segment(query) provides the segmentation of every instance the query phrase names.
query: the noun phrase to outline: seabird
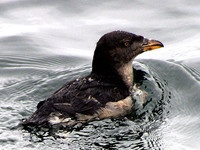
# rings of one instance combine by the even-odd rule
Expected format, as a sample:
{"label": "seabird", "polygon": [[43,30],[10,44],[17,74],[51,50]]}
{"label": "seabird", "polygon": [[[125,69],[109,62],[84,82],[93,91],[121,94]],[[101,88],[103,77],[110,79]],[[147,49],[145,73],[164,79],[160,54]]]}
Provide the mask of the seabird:
{"label": "seabird", "polygon": [[102,36],[97,43],[93,58],[91,73],[87,76],[74,80],[65,84],[58,90],[43,101],[39,102],[37,106],[37,110],[27,119],[21,123],[23,126],[36,125],[36,126],[43,125],[53,126],[54,125],[65,125],[71,127],[78,124],[82,124],[90,121],[108,118],[115,118],[127,115],[131,113],[134,107],[134,103],[131,96],[133,85],[133,71],[132,62],[135,57],[143,52],[159,48],[164,47],[162,43],[156,40],[151,40],[135,34],[123,31],[113,31]]}

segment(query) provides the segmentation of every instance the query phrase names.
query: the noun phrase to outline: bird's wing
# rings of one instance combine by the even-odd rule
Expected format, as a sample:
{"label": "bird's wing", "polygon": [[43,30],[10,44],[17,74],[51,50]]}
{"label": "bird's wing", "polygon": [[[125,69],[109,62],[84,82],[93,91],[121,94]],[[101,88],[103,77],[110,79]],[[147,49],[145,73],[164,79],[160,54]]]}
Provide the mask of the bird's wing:
{"label": "bird's wing", "polygon": [[73,116],[77,113],[88,114],[94,114],[98,108],[99,108],[103,105],[100,102],[93,97],[91,96],[89,96],[87,97],[83,99],[82,99],[75,97],[73,99],[71,102],[72,103],[54,103],[53,106],[56,110],[62,113],[66,113],[71,116]]}

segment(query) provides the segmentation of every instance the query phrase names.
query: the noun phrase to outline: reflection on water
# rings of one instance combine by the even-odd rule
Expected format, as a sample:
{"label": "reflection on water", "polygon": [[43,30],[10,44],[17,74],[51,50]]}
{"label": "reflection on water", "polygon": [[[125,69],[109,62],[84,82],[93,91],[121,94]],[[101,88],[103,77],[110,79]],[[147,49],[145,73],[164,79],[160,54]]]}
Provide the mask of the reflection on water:
{"label": "reflection on water", "polygon": [[[0,31],[0,123],[0,143],[3,149],[107,149],[199,149],[200,134],[199,118],[200,112],[199,108],[200,102],[199,95],[200,83],[200,69],[199,62],[200,51],[199,42],[200,38],[199,27],[200,23],[199,0],[167,1],[161,3],[157,0],[153,2],[149,1],[131,1],[129,0],[121,2],[111,1],[62,1],[45,0],[39,1],[28,0],[0,1],[0,16],[1,20]],[[91,61],[96,42],[104,33],[118,29],[129,31],[162,41],[165,45],[165,48],[142,54],[136,60],[133,64],[135,81],[140,88],[148,92],[147,101],[143,109],[137,109],[131,114],[124,118],[112,120],[108,119],[92,122],[83,128],[69,131],[61,130],[40,131],[31,133],[20,128],[18,124],[22,118],[27,118],[31,113],[35,111],[37,103],[45,98],[66,82],[81,76],[87,75],[91,70]]]}

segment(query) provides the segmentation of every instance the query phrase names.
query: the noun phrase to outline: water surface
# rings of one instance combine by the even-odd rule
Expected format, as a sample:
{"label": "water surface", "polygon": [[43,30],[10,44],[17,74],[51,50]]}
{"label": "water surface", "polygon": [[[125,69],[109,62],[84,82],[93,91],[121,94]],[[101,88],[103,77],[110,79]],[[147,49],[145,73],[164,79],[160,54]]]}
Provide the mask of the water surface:
{"label": "water surface", "polygon": [[[0,141],[1,149],[109,149],[173,149],[177,150],[182,149],[188,150],[195,149],[199,149],[200,133],[199,117],[200,115],[200,65],[200,34],[199,30],[200,22],[200,1],[196,0],[191,1],[187,0],[177,0],[162,2],[158,0],[150,1],[138,0],[132,1],[128,0],[117,2],[113,0],[109,1],[65,1],[59,0],[55,1],[51,0],[4,0],[0,2],[0,108]],[[149,93],[147,101],[143,109],[138,109],[130,115],[121,119],[108,119],[93,122],[79,130],[74,130],[70,132],[60,130],[52,133],[39,133],[36,135],[21,129],[18,125],[21,119],[29,117],[36,109],[37,103],[45,98],[61,86],[66,82],[81,76],[87,75],[91,70],[91,65],[92,57],[96,42],[104,34],[114,30],[123,30],[143,35],[146,37],[160,40],[164,43],[165,48],[142,54],[133,62],[133,67],[135,71],[135,81],[139,87]]]}

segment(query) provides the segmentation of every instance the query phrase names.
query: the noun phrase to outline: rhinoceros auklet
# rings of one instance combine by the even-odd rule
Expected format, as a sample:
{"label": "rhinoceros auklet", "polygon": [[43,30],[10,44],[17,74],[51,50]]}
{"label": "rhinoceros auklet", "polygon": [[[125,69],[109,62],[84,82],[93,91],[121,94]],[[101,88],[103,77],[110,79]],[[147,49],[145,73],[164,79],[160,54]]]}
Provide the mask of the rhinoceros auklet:
{"label": "rhinoceros auklet", "polygon": [[32,114],[30,118],[20,123],[25,126],[30,125],[55,125],[64,124],[67,126],[73,126],[80,123],[85,123],[89,121],[107,118],[112,117],[116,118],[117,117],[124,116],[128,114],[132,111],[133,107],[133,102],[131,96],[131,92],[133,85],[133,73],[132,62],[135,57],[143,52],[163,47],[163,45],[161,42],[154,40],[150,40],[141,36],[131,33],[123,31],[113,31],[102,36],[98,42],[95,50],[93,60],[92,67],[92,71],[87,77],[79,78],[66,84],[58,90],[45,100],[38,103],[36,111]]}

